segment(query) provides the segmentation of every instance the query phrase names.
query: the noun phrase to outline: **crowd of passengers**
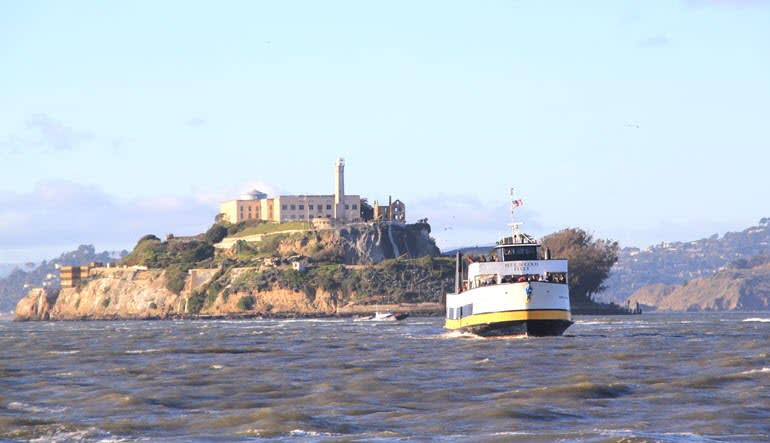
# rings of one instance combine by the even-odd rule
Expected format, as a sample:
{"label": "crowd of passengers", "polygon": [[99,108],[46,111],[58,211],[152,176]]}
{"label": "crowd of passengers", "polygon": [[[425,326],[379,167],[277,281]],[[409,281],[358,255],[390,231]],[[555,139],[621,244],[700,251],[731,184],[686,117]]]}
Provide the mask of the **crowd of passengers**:
{"label": "crowd of passengers", "polygon": [[[565,283],[565,277],[564,273],[546,273],[545,277],[539,274],[515,275],[505,275],[500,278],[500,284],[507,283],[536,282],[540,281],[556,283]],[[488,286],[497,284],[497,281],[496,277],[488,277],[488,278],[480,280],[478,286]]]}

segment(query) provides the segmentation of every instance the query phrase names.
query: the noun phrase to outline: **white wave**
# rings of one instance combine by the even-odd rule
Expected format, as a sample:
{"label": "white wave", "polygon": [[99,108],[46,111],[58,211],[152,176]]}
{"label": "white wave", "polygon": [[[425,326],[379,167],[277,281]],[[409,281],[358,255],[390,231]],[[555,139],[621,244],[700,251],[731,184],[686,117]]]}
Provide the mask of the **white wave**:
{"label": "white wave", "polygon": [[474,334],[466,332],[452,330],[454,331],[448,331],[444,332],[437,336],[437,338],[442,339],[458,339],[456,338],[470,339],[483,340],[484,338]]}
{"label": "white wave", "polygon": [[700,443],[706,441],[702,435],[690,432],[655,432],[641,431],[629,429],[608,430],[606,429],[597,429],[596,431],[603,435],[613,437],[622,437],[626,438],[639,437],[646,439],[650,439],[654,441],[669,442],[687,442]]}
{"label": "white wave", "polygon": [[149,349],[129,350],[125,351],[125,354],[138,354],[155,353],[160,352],[163,350],[156,348],[149,348]]}
{"label": "white wave", "polygon": [[48,351],[47,354],[50,355],[68,355],[77,354],[81,351],[77,350],[69,350],[65,351]]}
{"label": "white wave", "polygon": [[763,323],[770,322],[770,318],[763,318],[755,317],[753,318],[748,318],[741,321],[746,322],[761,322]]}
{"label": "white wave", "polygon": [[578,320],[574,322],[577,325],[602,325],[609,324],[609,322],[603,321],[588,321]]}
{"label": "white wave", "polygon": [[331,436],[334,434],[328,433],[320,433],[316,431],[307,431],[299,429],[295,429],[295,430],[290,431],[289,435],[293,437],[310,437],[327,436]]}
{"label": "white wave", "polygon": [[220,370],[224,368],[224,366],[216,364],[211,366],[212,369]]}
{"label": "white wave", "polygon": [[15,402],[15,401],[8,404],[8,409],[13,410],[32,413],[61,413],[67,410],[67,407],[54,408],[50,408],[40,407],[25,403],[21,402]]}
{"label": "white wave", "polygon": [[521,436],[536,435],[530,432],[518,431],[502,431],[500,432],[493,433],[490,435],[495,436]]}
{"label": "white wave", "polygon": [[764,368],[758,369],[754,369],[741,372],[740,375],[748,375],[762,373],[770,373],[770,368],[762,367]]}
{"label": "white wave", "polygon": [[93,427],[82,430],[65,430],[62,428],[56,430],[52,433],[29,441],[32,442],[59,443],[85,441],[97,441],[101,443],[116,443],[136,440],[121,439],[111,436],[107,436],[110,434]]}

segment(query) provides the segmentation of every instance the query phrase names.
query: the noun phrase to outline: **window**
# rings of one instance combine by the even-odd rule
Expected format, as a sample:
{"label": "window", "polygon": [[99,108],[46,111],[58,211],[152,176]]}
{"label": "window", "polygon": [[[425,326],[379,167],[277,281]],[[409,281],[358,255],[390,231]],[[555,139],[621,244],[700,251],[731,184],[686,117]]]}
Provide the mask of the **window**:
{"label": "window", "polygon": [[291,205],[290,206],[290,210],[295,210],[296,208],[297,207],[293,204]]}
{"label": "window", "polygon": [[317,208],[317,212],[320,212],[318,213],[322,212],[323,208],[322,209],[322,205],[318,205]]}
{"label": "window", "polygon": [[285,205],[282,205],[281,209],[283,210],[287,210],[287,205],[283,204]]}
{"label": "window", "polygon": [[354,210],[358,209],[358,205],[357,204],[353,204],[352,207],[353,211]]}
{"label": "window", "polygon": [[309,204],[309,207],[308,205],[309,210],[313,210],[314,209],[314,205],[313,204]]}
{"label": "window", "polygon": [[346,210],[350,209],[348,204],[345,204],[344,206],[345,210]]}
{"label": "window", "polygon": [[304,205],[302,204],[300,204],[298,209],[300,210],[304,210]]}
{"label": "window", "polygon": [[326,205],[326,210],[331,210],[331,205],[329,204]]}

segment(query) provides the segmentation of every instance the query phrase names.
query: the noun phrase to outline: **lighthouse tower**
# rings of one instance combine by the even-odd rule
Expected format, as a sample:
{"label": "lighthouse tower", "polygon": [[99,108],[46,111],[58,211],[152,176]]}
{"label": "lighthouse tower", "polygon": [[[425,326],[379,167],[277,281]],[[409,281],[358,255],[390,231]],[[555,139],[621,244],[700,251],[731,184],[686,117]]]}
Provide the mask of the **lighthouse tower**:
{"label": "lighthouse tower", "polygon": [[338,158],[335,164],[335,184],[333,217],[338,220],[345,222],[344,199],[344,158]]}

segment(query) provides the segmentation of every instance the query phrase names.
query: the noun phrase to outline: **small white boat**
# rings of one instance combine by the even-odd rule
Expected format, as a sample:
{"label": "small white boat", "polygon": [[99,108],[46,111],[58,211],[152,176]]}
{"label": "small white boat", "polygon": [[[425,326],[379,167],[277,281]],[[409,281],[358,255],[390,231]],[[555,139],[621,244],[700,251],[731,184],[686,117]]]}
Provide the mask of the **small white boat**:
{"label": "small white boat", "polygon": [[406,313],[399,313],[395,314],[389,311],[378,311],[374,314],[354,318],[354,321],[397,321],[405,319],[409,315]]}

